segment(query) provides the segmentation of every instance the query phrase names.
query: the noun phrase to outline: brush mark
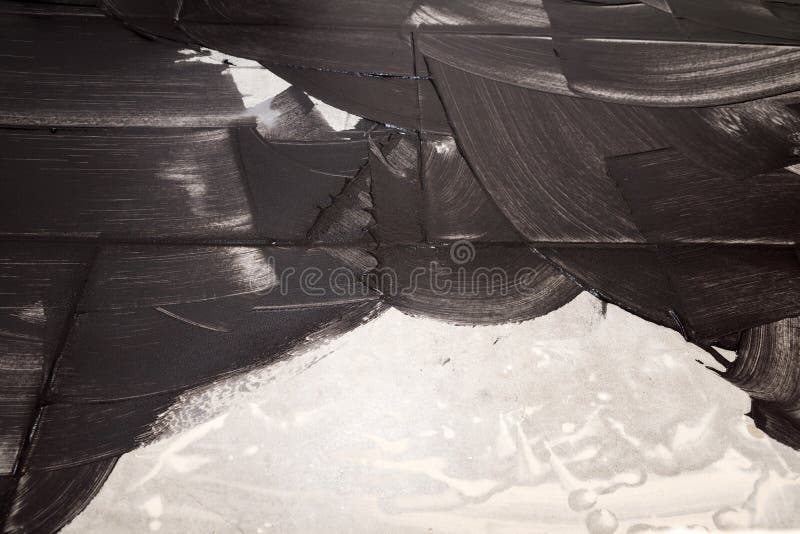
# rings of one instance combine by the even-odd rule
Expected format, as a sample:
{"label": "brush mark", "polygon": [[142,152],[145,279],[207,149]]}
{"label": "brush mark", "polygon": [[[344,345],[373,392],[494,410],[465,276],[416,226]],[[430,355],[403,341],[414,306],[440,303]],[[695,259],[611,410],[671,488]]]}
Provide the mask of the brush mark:
{"label": "brush mark", "polygon": [[540,92],[500,83],[470,74],[429,59],[429,64],[454,129],[456,139],[479,179],[508,219],[529,241],[578,242],[644,242],[643,238],[630,219],[627,206],[612,180],[606,175],[602,157],[662,148],[665,143],[653,136],[652,129],[635,108]]}
{"label": "brush mark", "polygon": [[348,315],[363,315],[366,309],[373,307],[377,296],[368,296],[347,298],[332,296],[304,302],[289,297],[252,302],[241,309],[239,322],[227,332],[199,328],[192,324],[177,321],[152,308],[128,311],[89,312],[79,317],[57,370],[53,391],[58,403],[91,403],[144,398],[188,389],[236,373],[274,362],[289,350],[301,346],[308,336]]}
{"label": "brush mark", "polygon": [[710,244],[706,245],[679,245],[658,247],[661,262],[685,305],[685,312],[693,332],[691,337],[701,344],[713,341],[724,335],[744,330],[787,317],[800,315],[800,262],[791,248],[768,246],[754,247]]}
{"label": "brush mark", "polygon": [[221,0],[185,0],[181,20],[188,22],[207,22],[233,25],[239,23],[291,26],[303,28],[327,28],[341,26],[360,28],[367,27],[399,27],[414,3],[414,0],[401,0],[390,2],[376,2],[369,0],[332,0],[322,3],[312,0],[297,0],[292,2],[248,0],[233,2]]}
{"label": "brush mark", "polygon": [[429,33],[421,32],[417,39],[421,50],[425,56],[458,69],[483,77],[502,82],[555,94],[573,95],[562,72],[558,57],[553,52],[554,45],[550,36],[534,36],[476,35]]}
{"label": "brush mark", "polygon": [[[443,106],[434,85],[431,80],[418,80],[419,116],[420,114],[418,128],[423,132],[435,133],[452,136],[452,132]],[[427,71],[427,67],[423,62],[424,67]]]}
{"label": "brush mark", "polygon": [[799,143],[800,115],[793,106],[800,102],[800,93],[794,93],[743,103],[714,107],[690,108],[641,108],[641,113],[653,116],[653,127],[670,145],[692,160],[694,164],[709,171],[733,177],[746,178],[771,171],[797,163],[800,159]]}
{"label": "brush mark", "polygon": [[69,317],[72,302],[91,255],[91,247],[71,246],[50,246],[27,243],[4,243],[0,247],[0,328],[4,334],[0,339],[0,450],[0,476],[16,475],[24,444],[41,398],[44,377],[56,358],[56,350]]}
{"label": "brush mark", "polygon": [[671,11],[669,4],[669,0],[640,0],[641,3],[648,5],[656,9],[670,13]]}
{"label": "brush mark", "polygon": [[366,141],[341,143],[325,141],[308,145],[273,144],[262,138],[253,128],[242,128],[237,131],[238,143],[252,201],[255,221],[260,235],[278,241],[302,241],[322,209],[330,205],[330,198],[341,191],[348,179],[354,175],[366,159],[368,147]]}
{"label": "brush mark", "polygon": [[688,36],[671,14],[640,2],[611,3],[589,2],[574,2],[566,0],[544,0],[544,5],[551,23],[553,36],[557,39],[564,37],[600,37],[630,39],[686,40]]}
{"label": "brush mark", "polygon": [[778,40],[783,40],[792,43],[800,43],[800,28],[795,22],[782,19],[769,10],[765,3],[759,0],[738,0],[734,1],[718,0],[708,0],[700,3],[689,0],[666,0],[674,16],[686,19],[710,26],[723,28],[739,32],[761,36],[764,42],[774,43]]}
{"label": "brush mark", "polygon": [[308,138],[302,141],[277,140],[269,140],[268,145],[275,152],[301,166],[311,173],[324,176],[343,178],[349,182],[364,166],[368,160],[369,144],[367,139],[343,140],[332,140]]}
{"label": "brush mark", "polygon": [[408,135],[393,135],[381,147],[376,142],[371,142],[370,153],[371,193],[374,204],[373,213],[376,223],[371,232],[380,244],[410,243],[422,242],[424,238],[424,222],[421,207],[422,192],[418,166],[419,148],[416,136]]}
{"label": "brush mark", "polygon": [[[451,245],[426,246],[414,245],[380,246],[376,253],[379,259],[378,274],[374,279],[374,286],[383,296],[384,301],[411,315],[420,315],[459,324],[498,324],[508,322],[518,322],[541,316],[562,306],[573,299],[581,290],[575,283],[527,248],[493,245],[477,248],[473,258],[465,264],[455,259]],[[395,279],[380,276],[380,267],[390,267],[397,274]],[[414,291],[402,291],[412,286]]]}
{"label": "brush mark", "polygon": [[753,176],[743,180],[701,169],[674,148],[650,152],[613,157],[606,160],[608,174],[616,180],[625,197],[640,230],[651,242],[706,242],[717,244],[732,244],[753,243],[790,245],[800,240],[800,219],[796,210],[800,202],[800,181],[794,173],[784,170]]}
{"label": "brush mark", "polygon": [[563,247],[548,246],[536,249],[548,259],[576,278],[586,290],[596,294],[601,298],[650,321],[675,330],[677,326],[671,311],[683,309],[679,297],[675,292],[660,262],[657,252],[650,247],[635,247],[619,248],[602,246],[589,248]]}
{"label": "brush mark", "polygon": [[47,4],[60,7],[63,6],[74,6],[95,7],[96,5],[95,0],[31,0],[32,3]]}
{"label": "brush mark", "polygon": [[562,37],[556,39],[556,47],[569,88],[581,96],[615,103],[661,107],[686,107],[722,105],[751,100],[795,91],[800,81],[797,67],[800,62],[800,52],[796,47],[746,44],[652,40],[630,40],[614,38],[584,38]]}
{"label": "brush mark", "polygon": [[169,317],[179,321],[199,328],[216,332],[230,332],[230,330],[226,328],[204,323],[182,316],[163,307],[156,307],[155,310]]}
{"label": "brush mark", "polygon": [[0,130],[0,173],[9,177],[25,177],[0,181],[0,210],[3,214],[2,233],[69,236],[92,236],[111,239],[161,237],[184,238],[257,237],[250,211],[237,156],[234,134],[226,129],[115,128],[67,129],[52,132],[44,130]]}
{"label": "brush mark", "polygon": [[277,276],[273,266],[268,262],[263,249],[252,247],[192,247],[163,245],[165,246],[111,246],[103,248],[98,257],[90,283],[79,306],[82,312],[88,311],[152,307],[202,301],[269,290],[278,285]]}
{"label": "brush mark", "polygon": [[[60,402],[43,407],[41,416],[33,433],[33,439],[26,470],[38,478],[45,472],[59,471],[118,457],[141,443],[151,441],[155,437],[150,430],[151,422],[174,401],[174,394],[112,402],[81,404],[71,404]],[[17,494],[18,502],[27,500],[25,495]]]}
{"label": "brush mark", "polygon": [[748,392],[754,400],[751,414],[758,427],[777,439],[795,448],[800,448],[800,386],[800,368],[797,364],[797,355],[800,348],[800,317],[791,317],[771,323],[760,325],[747,331],[743,335],[737,358],[731,363],[724,377],[738,387]]}
{"label": "brush mark", "polygon": [[372,299],[356,298],[351,298],[349,299],[345,299],[325,301],[320,301],[312,303],[293,303],[264,305],[257,305],[253,307],[253,311],[277,311],[302,309],[305,310],[321,307],[339,306],[343,304],[361,303]]}
{"label": "brush mark", "polygon": [[800,23],[800,6],[795,0],[763,0],[764,6],[771,11],[770,12],[783,21],[795,24]]}
{"label": "brush mark", "polygon": [[179,26],[191,40],[202,43],[208,47],[241,57],[254,58],[266,66],[276,65],[379,75],[413,76],[413,57],[409,35],[377,29],[314,29],[280,25],[228,24],[210,24],[182,21]]}
{"label": "brush mark", "polygon": [[371,171],[366,164],[332,201],[331,205],[322,211],[308,234],[309,241],[315,244],[356,244],[361,243],[368,247],[374,246],[375,242],[369,231],[375,224],[375,220],[372,214],[373,204],[371,192]]}
{"label": "brush mark", "polygon": [[[171,436],[179,432],[195,428],[199,424],[207,423],[209,419],[223,415],[225,410],[240,393],[256,391],[263,384],[277,379],[282,376],[292,376],[302,373],[326,357],[330,352],[327,347],[329,343],[346,333],[378,317],[389,308],[377,299],[352,308],[354,313],[345,313],[329,323],[321,325],[318,330],[308,334],[302,343],[277,356],[266,366],[259,366],[239,372],[227,374],[223,377],[212,382],[198,385],[178,394],[173,404],[153,421],[150,432],[159,438]],[[281,314],[280,310],[265,310],[260,313],[266,316],[273,314]]]}
{"label": "brush mark", "polygon": [[86,507],[104,483],[113,470],[117,458],[113,457],[68,469],[44,472],[30,471],[22,474],[16,492],[17,496],[3,527],[4,534],[27,534],[35,532],[57,532]]}
{"label": "brush mark", "polygon": [[686,41],[773,45],[778,44],[797,44],[798,30],[797,26],[779,19],[764,6],[760,0],[712,1],[699,6],[694,2],[683,0],[659,0],[648,2],[571,2],[567,0],[543,0],[556,36],[599,37],[614,37],[624,39],[649,39]]}
{"label": "brush mark", "polygon": [[167,305],[156,308],[164,311],[161,313],[172,314],[190,322],[201,324],[213,330],[224,332],[230,332],[237,328],[247,316],[248,311],[255,305],[259,297],[257,293],[247,293],[245,294],[204,301]]}
{"label": "brush mark", "polygon": [[[47,15],[42,17],[6,15],[0,21],[0,45],[4,54],[0,84],[0,124],[54,126],[207,126],[215,127],[252,122],[242,115],[243,105],[232,77],[223,73],[219,66],[200,62],[180,62],[182,46],[143,39],[132,32],[124,31],[117,22],[106,18]],[[102,54],[98,54],[98,43],[102,43]],[[148,66],[145,74],[140,70],[144,64]]]}
{"label": "brush mark", "polygon": [[156,36],[173,40],[179,42],[187,42],[188,40],[183,32],[178,29],[177,24],[183,0],[101,0],[97,3],[104,12],[113,17],[124,21],[126,26],[135,31],[147,36]]}
{"label": "brush mark", "polygon": [[[45,354],[48,349],[42,332],[38,339],[23,339],[4,336],[0,340],[0,415],[0,475],[12,475],[18,459],[18,454],[28,430],[39,397]],[[13,320],[4,309],[0,314],[0,324],[8,328]]]}
{"label": "brush mark", "polygon": [[13,285],[0,291],[12,306],[19,297],[38,297],[35,303],[12,310],[12,316],[39,327],[43,343],[38,354],[16,354],[27,358],[22,367],[16,366],[18,371],[28,369],[33,372],[13,377],[13,386],[6,390],[8,395],[0,412],[3,418],[2,428],[18,430],[16,451],[9,451],[14,461],[13,466],[2,482],[2,499],[0,512],[3,518],[3,532],[15,511],[15,496],[25,489],[21,481],[29,469],[34,429],[39,423],[51,389],[53,372],[76,314],[77,306],[96,254],[95,247],[57,247],[37,245],[20,247],[19,242],[3,246],[2,283]]}
{"label": "brush mark", "polygon": [[800,409],[800,368],[796,364],[796,359],[800,345],[800,318],[793,317],[758,326],[744,332],[738,351],[739,355],[729,367],[725,377],[729,381],[748,392],[754,399],[775,404],[788,411]]}
{"label": "brush mark", "polygon": [[65,3],[28,1],[22,0],[4,0],[0,5],[0,13],[4,14],[27,15],[54,15],[75,16],[96,17],[101,18],[105,16],[97,7],[95,2],[85,2],[87,3],[73,2]]}
{"label": "brush mark", "polygon": [[301,142],[313,140],[317,141],[356,140],[366,138],[366,132],[378,126],[365,119],[360,120],[351,130],[337,131],[332,128],[319,109],[306,93],[293,85],[269,99],[249,109],[244,113],[257,119],[256,127],[259,134],[266,139],[272,141],[287,142],[296,141]]}
{"label": "brush mark", "polygon": [[326,28],[351,28],[357,31],[362,29],[380,28],[391,31],[407,30],[419,27],[431,30],[458,31],[465,26],[472,30],[486,28],[499,29],[504,31],[547,32],[548,20],[540,0],[504,0],[488,4],[479,0],[468,0],[455,3],[439,0],[403,0],[396,2],[372,2],[364,0],[341,0],[329,1],[322,5],[312,0],[303,0],[290,5],[279,2],[259,2],[251,1],[231,3],[218,0],[187,0],[180,18],[182,23],[204,22],[233,25],[242,24],[277,25],[311,29]]}
{"label": "brush mark", "polygon": [[[417,80],[410,78],[398,78],[367,76],[357,76],[353,74],[269,65],[271,71],[312,95],[336,107],[380,123],[396,126],[414,131],[418,126],[417,93]],[[430,82],[418,81],[422,84]]]}
{"label": "brush mark", "polygon": [[470,32],[488,30],[499,33],[512,32],[520,32],[536,34],[547,34],[549,30],[549,20],[540,0],[502,0],[491,2],[485,2],[481,0],[464,0],[457,2],[445,0],[419,0],[408,17],[407,24],[428,31],[436,30],[457,32],[464,30]]}
{"label": "brush mark", "polygon": [[422,151],[423,173],[426,179],[423,192],[426,218],[425,224],[429,241],[438,242],[466,239],[477,242],[506,242],[517,241],[521,239],[517,232],[497,207],[472,172],[452,137],[426,134],[422,141]]}
{"label": "brush mark", "polygon": [[361,277],[373,270],[378,265],[374,253],[376,242],[372,233],[376,224],[373,214],[372,175],[369,163],[365,163],[356,175],[332,201],[331,205],[322,211],[307,235],[309,242],[318,245],[337,245],[325,249],[328,254],[347,268],[355,275],[350,284],[354,289],[363,282]]}
{"label": "brush mark", "polygon": [[370,252],[367,244],[335,246],[268,247],[263,250],[264,257],[280,276],[279,284],[267,291],[254,293],[255,299],[254,306],[264,306],[289,303],[297,304],[304,303],[312,306],[319,302],[344,297],[358,296],[366,300],[374,300],[377,296],[366,287],[362,278],[375,267],[375,261]]}

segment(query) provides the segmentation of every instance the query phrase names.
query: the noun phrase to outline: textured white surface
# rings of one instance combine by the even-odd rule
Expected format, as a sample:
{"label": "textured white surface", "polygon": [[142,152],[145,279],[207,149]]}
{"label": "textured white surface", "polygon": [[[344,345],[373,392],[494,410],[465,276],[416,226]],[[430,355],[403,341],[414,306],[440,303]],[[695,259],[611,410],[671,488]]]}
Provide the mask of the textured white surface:
{"label": "textured white surface", "polygon": [[313,533],[638,533],[680,529],[691,532],[722,529],[793,529],[800,526],[800,455],[763,436],[743,414],[750,408],[747,396],[695,362],[706,356],[675,333],[646,322],[610,305],[604,317],[599,302],[586,294],[546,317],[520,324],[485,327],[457,327],[392,311],[297,360],[232,380],[183,407],[187,413],[202,408],[216,418],[124,457],[96,499],[64,532],[69,534],[118,532]]}

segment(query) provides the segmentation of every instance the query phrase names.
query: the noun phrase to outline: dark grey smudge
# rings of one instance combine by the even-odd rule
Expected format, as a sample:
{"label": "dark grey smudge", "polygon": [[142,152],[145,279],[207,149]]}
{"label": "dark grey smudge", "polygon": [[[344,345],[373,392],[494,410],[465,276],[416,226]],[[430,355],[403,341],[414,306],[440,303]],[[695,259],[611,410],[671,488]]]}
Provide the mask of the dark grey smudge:
{"label": "dark grey smudge", "polygon": [[520,235],[503,215],[471,170],[452,137],[432,134],[426,134],[422,141],[422,173],[424,184],[423,194],[427,236],[431,242],[441,242],[466,239],[475,242],[517,242],[521,240]]}
{"label": "dark grey smudge", "polygon": [[247,186],[251,196],[255,221],[260,236],[271,240],[287,242],[301,242],[323,208],[329,207],[331,200],[358,171],[366,161],[368,148],[367,140],[345,141],[307,141],[294,143],[289,141],[265,140],[252,128],[240,128],[237,133],[242,165],[247,175]]}
{"label": "dark grey smudge", "polygon": [[381,30],[308,28],[279,25],[250,25],[208,24],[184,21],[180,26],[191,40],[202,43],[207,47],[241,57],[254,58],[266,66],[275,65],[289,66],[359,74],[402,76],[410,77],[414,75],[412,49],[409,35]]}
{"label": "dark grey smudge", "polygon": [[530,90],[493,81],[429,60],[429,64],[458,140],[477,175],[505,215],[528,240],[559,242],[642,242],[643,238],[630,220],[627,207],[615,185],[606,175],[602,159],[605,155],[636,152],[663,147],[663,142],[654,138],[648,124],[633,108]]}
{"label": "dark grey smudge", "polygon": [[[578,285],[527,247],[496,245],[476,247],[473,258],[462,264],[450,245],[430,246],[381,246],[376,253],[379,259],[378,270],[373,279],[374,287],[383,294],[386,302],[410,314],[430,317],[458,324],[492,324],[523,321],[544,315],[571,301],[581,291]],[[390,268],[396,277],[383,277],[382,267]],[[413,292],[403,290],[414,287]]]}
{"label": "dark grey smudge", "polygon": [[75,126],[224,126],[251,121],[242,116],[243,104],[231,76],[224,75],[220,66],[199,62],[178,62],[183,56],[177,52],[186,46],[144,40],[108,18],[51,15],[40,17],[5,14],[0,21],[0,45],[4,53],[0,82],[0,123],[8,125]]}
{"label": "dark grey smudge", "polygon": [[352,129],[337,131],[332,128],[307,94],[295,86],[291,86],[272,98],[249,109],[246,113],[258,118],[257,125],[257,130],[260,135],[268,140],[287,141],[336,141],[365,139],[368,131],[376,131],[381,129],[380,125],[362,118]]}
{"label": "dark grey smudge", "polygon": [[412,243],[423,242],[424,230],[421,209],[422,192],[419,174],[419,147],[417,137],[408,135],[394,135],[381,145],[373,141],[371,145],[370,156],[371,188],[374,204],[373,212],[376,222],[373,233],[380,244]]}
{"label": "dark grey smudge", "polygon": [[65,128],[52,133],[44,129],[0,131],[0,174],[9,178],[0,181],[0,210],[4,222],[1,232],[20,235],[59,236],[141,239],[185,238],[208,239],[224,237],[255,238],[257,234],[251,215],[238,156],[236,134],[228,129],[150,128]]}
{"label": "dark grey smudge", "polygon": [[558,58],[553,52],[554,43],[549,36],[536,36],[506,35],[423,33],[418,40],[419,48],[427,57],[459,69],[487,78],[511,84],[551,93],[571,95]]}
{"label": "dark grey smudge", "polygon": [[653,116],[653,127],[669,144],[690,159],[697,166],[732,177],[746,178],[798,163],[800,159],[800,115],[793,106],[800,102],[800,93],[790,93],[785,95],[725,106],[692,108],[642,108],[642,112]]}
{"label": "dark grey smudge", "polygon": [[[670,9],[674,16],[704,24],[713,27],[717,27],[762,37],[763,42],[772,43],[783,40],[793,43],[800,43],[800,27],[793,21],[784,19],[769,9],[768,3],[757,0],[738,0],[734,2],[723,0],[705,0],[699,3],[688,0],[667,0]],[[783,13],[797,13],[798,6],[792,6],[790,2],[783,2]],[[774,5],[778,2],[769,2]]]}
{"label": "dark grey smudge", "polygon": [[595,293],[602,298],[651,321],[674,329],[678,329],[672,312],[676,314],[681,310],[680,300],[671,285],[667,274],[660,263],[655,247],[615,247],[610,245],[590,247],[565,247],[549,246],[538,249],[545,257],[577,279],[584,288]]}
{"label": "dark grey smudge", "polygon": [[797,364],[797,356],[800,349],[800,318],[793,317],[755,327],[745,332],[742,339],[738,357],[725,374],[725,378],[749,393],[753,398],[752,415],[757,425],[771,436],[796,448],[800,448],[800,418],[797,413],[800,408],[800,368]]}
{"label": "dark grey smudge", "polygon": [[[798,84],[797,66],[800,61],[800,53],[795,46],[782,46],[701,42],[657,41],[563,37],[556,42],[557,49],[568,85],[571,90],[584,96],[612,102],[648,106],[683,107],[720,105],[756,99],[794,91]],[[692,77],[685,77],[685,72],[692,72]]]}
{"label": "dark grey smudge", "polygon": [[63,527],[76,515],[85,508],[112,472],[117,458],[113,457],[75,467],[56,471],[38,472],[27,472],[21,476],[16,492],[19,496],[10,511],[4,526],[4,534],[26,534],[36,532],[46,533],[59,531]]}
{"label": "dark grey smudge", "polygon": [[356,76],[352,74],[337,72],[269,65],[270,70],[282,78],[302,88],[310,94],[334,106],[371,120],[412,130],[419,129],[419,120],[418,85],[431,83],[429,81],[406,78],[371,76]]}
{"label": "dark grey smudge", "polygon": [[674,148],[614,157],[606,160],[608,172],[617,182],[641,231],[651,242],[703,242],[725,244],[761,243],[790,245],[800,239],[797,210],[800,200],[800,181],[796,174],[783,169],[750,177],[744,180],[700,168]]}

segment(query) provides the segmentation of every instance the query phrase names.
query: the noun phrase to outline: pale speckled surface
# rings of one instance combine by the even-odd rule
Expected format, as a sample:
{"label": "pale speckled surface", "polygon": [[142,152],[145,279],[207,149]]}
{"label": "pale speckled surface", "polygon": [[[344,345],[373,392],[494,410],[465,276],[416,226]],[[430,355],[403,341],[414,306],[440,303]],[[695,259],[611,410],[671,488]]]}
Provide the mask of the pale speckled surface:
{"label": "pale speckled surface", "polygon": [[374,321],[290,363],[228,382],[184,411],[193,413],[199,405],[217,418],[123,457],[105,486],[83,514],[64,530],[65,534],[118,532],[313,533],[471,533],[650,532],[644,525],[696,530],[800,528],[800,455],[762,435],[743,414],[749,410],[748,397],[693,361],[705,353],[685,343],[679,335],[610,306],[604,318],[598,301],[584,293],[577,300],[548,316],[521,324],[486,327],[459,327],[390,311]]}

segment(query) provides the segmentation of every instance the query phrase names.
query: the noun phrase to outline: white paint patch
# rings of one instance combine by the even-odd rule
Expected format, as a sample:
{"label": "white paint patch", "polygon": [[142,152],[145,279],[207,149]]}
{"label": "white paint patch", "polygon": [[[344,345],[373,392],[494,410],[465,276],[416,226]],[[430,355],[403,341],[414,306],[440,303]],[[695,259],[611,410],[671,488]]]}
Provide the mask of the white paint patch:
{"label": "white paint patch", "polygon": [[[180,188],[185,194],[184,199],[193,215],[204,219],[203,224],[213,227],[222,228],[238,228],[244,226],[252,226],[253,222],[250,212],[243,207],[231,216],[219,217],[219,209],[216,205],[216,199],[209,196],[208,180],[215,177],[209,177],[209,171],[204,161],[201,165],[202,158],[198,158],[192,151],[184,148],[174,150],[173,157],[161,163],[156,172],[157,178]],[[208,144],[229,142],[229,133],[223,129],[203,131],[191,133],[191,140],[202,146]]]}
{"label": "white paint patch", "polygon": [[280,283],[275,267],[274,262],[271,258],[267,258],[262,250],[255,250],[249,247],[236,247],[229,250],[229,256],[231,260],[235,265],[237,275],[249,285],[248,290],[253,292],[260,291],[264,292],[275,289]]}
{"label": "white paint patch", "polygon": [[291,86],[292,85],[262,66],[257,61],[236,57],[203,47],[199,52],[191,49],[180,50],[179,53],[187,57],[176,60],[176,63],[187,62],[198,62],[223,66],[222,74],[231,76],[241,95],[243,105],[247,108],[254,108],[262,103],[267,102]]}
{"label": "white paint patch", "polygon": [[729,362],[735,361],[737,357],[737,353],[734,351],[714,346],[711,347],[716,350],[719,354]]}
{"label": "white paint patch", "polygon": [[447,11],[449,10],[423,5],[418,5],[408,18],[407,23],[414,26],[429,25],[456,26],[466,24],[470,22],[467,18],[458,15]]}
{"label": "white paint patch", "polygon": [[409,439],[392,440],[388,440],[380,436],[369,434],[366,437],[370,439],[381,451],[391,455],[399,455],[403,453],[408,449],[409,443]]}
{"label": "white paint patch", "polygon": [[800,164],[796,165],[794,165],[786,167],[785,169],[795,174],[800,175]]}
{"label": "white paint patch", "polygon": [[[694,361],[703,350],[685,343],[680,335],[637,318],[611,305],[603,318],[594,298],[584,293],[559,311],[535,320],[508,326],[462,327],[406,316],[394,309],[328,345],[263,370],[220,382],[195,400],[185,398],[172,414],[179,421],[197,421],[197,413],[231,411],[220,430],[209,432],[179,452],[211,459],[200,468],[183,473],[167,468],[126,494],[130,481],[143,478],[183,433],[123,457],[100,493],[64,534],[105,534],[113,528],[114,520],[158,492],[169,510],[169,526],[189,532],[257,532],[268,520],[282,534],[340,534],[348,532],[435,532],[439,534],[547,532],[551,534],[578,534],[588,529],[610,530],[617,518],[616,534],[638,532],[633,526],[695,530],[696,525],[715,532],[714,513],[728,508],[741,512],[743,529],[799,526],[793,491],[800,455],[753,431],[745,422],[750,403],[746,395]],[[756,481],[772,471],[777,479],[752,506],[746,503]],[[577,493],[592,498],[580,500],[580,512],[570,507],[569,497]],[[441,366],[443,354],[457,355],[458,366]],[[307,424],[295,425],[297,414],[314,412]],[[241,452],[257,445],[260,453],[248,456]],[[536,367],[546,357],[549,365]]]}
{"label": "white paint patch", "polygon": [[187,473],[195,470],[209,462],[207,457],[194,454],[186,455],[179,454],[185,449],[213,431],[223,428],[227,414],[224,414],[183,433],[173,440],[165,450],[159,454],[156,462],[152,469],[128,489],[132,491],[145,484],[161,473],[164,468],[168,467],[179,473]]}
{"label": "white paint patch", "polygon": [[160,495],[155,495],[149,499],[142,504],[141,507],[148,515],[154,518],[160,517],[163,513],[163,503],[162,499]]}
{"label": "white paint patch", "polygon": [[315,105],[315,109],[319,111],[330,127],[336,131],[341,131],[353,129],[362,118],[350,113],[334,107],[310,95],[309,97]]}
{"label": "white paint patch", "polygon": [[38,301],[32,304],[27,305],[18,310],[15,314],[17,316],[24,321],[34,324],[43,325],[46,321],[46,314],[43,302]]}
{"label": "white paint patch", "polygon": [[154,495],[142,504],[140,507],[148,516],[152,518],[148,523],[148,529],[152,532],[156,532],[160,530],[162,525],[161,521],[158,518],[162,516],[163,512],[163,502],[160,495]]}
{"label": "white paint patch", "polygon": [[[255,61],[229,55],[203,47],[200,51],[188,49],[178,51],[183,57],[175,62],[199,62],[223,66],[222,74],[231,76],[241,96],[243,104],[247,110],[244,115],[254,117],[268,129],[274,126],[280,112],[272,107],[273,99],[292,85]],[[343,131],[353,129],[362,118],[332,106],[308,94],[315,107],[334,131]]]}

